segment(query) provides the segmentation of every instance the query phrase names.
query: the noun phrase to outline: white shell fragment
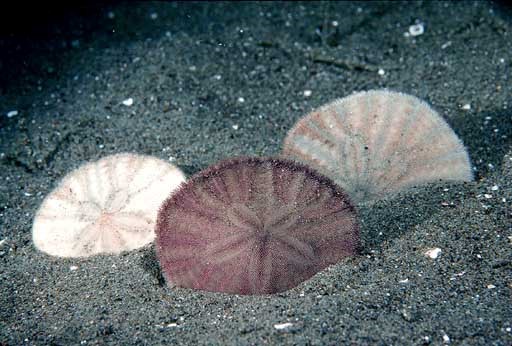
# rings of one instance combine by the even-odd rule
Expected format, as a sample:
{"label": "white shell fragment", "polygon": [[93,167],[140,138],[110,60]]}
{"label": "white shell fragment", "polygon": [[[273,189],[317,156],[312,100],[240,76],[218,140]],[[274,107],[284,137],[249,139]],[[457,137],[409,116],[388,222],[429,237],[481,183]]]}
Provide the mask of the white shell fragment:
{"label": "white shell fragment", "polygon": [[7,111],[6,116],[9,118],[11,118],[17,115],[18,115],[18,111],[17,110],[13,110],[8,112]]}
{"label": "white shell fragment", "polygon": [[293,326],[293,324],[288,322],[285,323],[277,324],[274,325],[274,327],[275,329],[280,330],[286,329]]}
{"label": "white shell fragment", "polygon": [[425,253],[425,257],[426,256],[432,259],[437,259],[437,257],[441,254],[442,250],[439,248],[430,248],[432,249],[428,249]]}
{"label": "white shell fragment", "polygon": [[155,157],[124,153],[105,157],[96,162],[88,163],[68,174],[60,183],[44,200],[35,217],[32,231],[33,241],[37,249],[53,256],[66,257],[85,257],[103,253],[114,254],[142,247],[154,240],[154,226],[159,207],[163,200],[185,180],[184,174],[172,165]]}
{"label": "white shell fragment", "polygon": [[282,154],[308,164],[331,178],[344,189],[355,203],[369,202],[385,198],[407,188],[441,180],[454,181],[471,181],[473,177],[469,157],[463,144],[446,122],[424,102],[417,98],[403,93],[380,90],[356,93],[323,106],[300,119],[288,133],[283,146]]}
{"label": "white shell fragment", "polygon": [[409,34],[412,36],[419,36],[423,34],[424,32],[424,27],[423,23],[420,23],[416,24],[409,26]]}
{"label": "white shell fragment", "polygon": [[134,101],[133,102],[133,98],[129,98],[122,101],[123,106],[124,105],[127,106],[132,106]]}

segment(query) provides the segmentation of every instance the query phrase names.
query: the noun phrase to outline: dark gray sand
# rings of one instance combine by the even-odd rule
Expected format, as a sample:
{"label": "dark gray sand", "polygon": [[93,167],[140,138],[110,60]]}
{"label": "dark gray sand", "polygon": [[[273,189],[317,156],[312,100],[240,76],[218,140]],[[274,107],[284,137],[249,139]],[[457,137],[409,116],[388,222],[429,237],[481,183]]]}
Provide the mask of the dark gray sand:
{"label": "dark gray sand", "polygon": [[[2,34],[0,45],[0,345],[41,344],[75,345],[108,344],[259,344],[512,345],[512,212],[512,25],[510,9],[488,2],[357,3],[241,3],[131,3],[63,10],[26,28],[14,25],[15,35]],[[277,155],[286,132],[298,118],[321,104],[357,91],[383,87],[412,94],[429,102],[451,125],[467,146],[475,169],[476,181],[468,184],[434,184],[402,194],[395,199],[360,208],[363,254],[333,266],[286,293],[267,296],[234,296],[167,287],[161,277],[152,247],[118,256],[101,256],[85,260],[52,258],[35,250],[31,240],[31,223],[41,201],[64,175],[83,163],[114,153],[129,151],[171,160],[189,175],[221,159],[238,155]],[[404,35],[415,22],[424,24],[424,34],[417,36]],[[441,248],[440,256],[433,260],[423,254],[430,248]],[[131,107],[121,103],[132,97]]]}

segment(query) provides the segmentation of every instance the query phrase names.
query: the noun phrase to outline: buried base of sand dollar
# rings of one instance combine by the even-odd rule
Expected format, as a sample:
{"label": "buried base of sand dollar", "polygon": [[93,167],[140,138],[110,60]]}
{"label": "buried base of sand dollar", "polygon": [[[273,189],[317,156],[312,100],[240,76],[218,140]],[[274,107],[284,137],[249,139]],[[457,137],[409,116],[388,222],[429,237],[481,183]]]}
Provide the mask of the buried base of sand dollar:
{"label": "buried base of sand dollar", "polygon": [[184,174],[176,167],[155,157],[125,153],[104,157],[98,161],[86,164],[66,175],[58,185],[44,200],[35,217],[32,230],[34,246],[41,251],[54,256],[65,257],[84,257],[100,254],[115,254],[139,248],[153,241],[154,237],[154,227],[158,209],[163,200],[185,180]]}

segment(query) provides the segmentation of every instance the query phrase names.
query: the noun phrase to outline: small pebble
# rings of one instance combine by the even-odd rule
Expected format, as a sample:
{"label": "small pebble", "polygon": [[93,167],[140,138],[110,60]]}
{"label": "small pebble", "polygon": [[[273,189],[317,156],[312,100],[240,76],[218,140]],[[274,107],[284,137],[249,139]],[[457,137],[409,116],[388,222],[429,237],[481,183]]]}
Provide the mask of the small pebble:
{"label": "small pebble", "polygon": [[127,106],[132,106],[133,104],[133,98],[129,98],[122,101],[123,106],[124,105]]}
{"label": "small pebble", "polygon": [[407,277],[406,279],[400,280],[399,283],[407,283],[409,281]]}
{"label": "small pebble", "polygon": [[446,334],[444,334],[443,337],[443,342],[445,343],[449,343],[450,341],[450,339],[448,335]]}
{"label": "small pebble", "polygon": [[234,130],[238,130],[239,126],[240,125],[234,124],[236,125],[232,125],[232,127]]}
{"label": "small pebble", "polygon": [[70,268],[70,271],[74,271],[78,269],[78,266],[70,266],[69,270]]}
{"label": "small pebble", "polygon": [[469,110],[471,109],[471,105],[468,103],[469,104],[464,104],[461,108],[464,110]]}
{"label": "small pebble", "polygon": [[6,116],[9,118],[11,118],[17,115],[18,115],[18,111],[17,110],[13,110],[8,112],[7,112]]}
{"label": "small pebble", "polygon": [[424,254],[432,259],[436,259],[440,254],[443,251],[439,248],[434,248],[427,250]]}
{"label": "small pebble", "polygon": [[310,97],[312,95],[312,91],[310,90],[305,90],[303,93],[304,97]]}
{"label": "small pebble", "polygon": [[445,43],[441,46],[441,49],[445,49],[450,46],[451,46],[452,42],[450,41],[449,41]]}
{"label": "small pebble", "polygon": [[493,191],[497,191],[499,189],[498,185],[495,185],[491,187],[492,192]]}
{"label": "small pebble", "polygon": [[423,23],[417,23],[419,24],[411,25],[409,28],[409,34],[412,36],[418,36],[423,34],[424,32],[424,27]]}
{"label": "small pebble", "polygon": [[492,289],[496,288],[496,286],[492,284],[488,284],[487,287],[488,289]]}
{"label": "small pebble", "polygon": [[385,73],[384,69],[380,68],[378,71],[378,74],[381,76],[383,76]]}
{"label": "small pebble", "polygon": [[466,273],[464,272],[459,272],[461,273],[456,273],[452,275],[454,276],[450,277],[450,281],[456,280],[457,275],[458,276],[462,276]]}
{"label": "small pebble", "polygon": [[293,324],[288,322],[287,323],[277,324],[274,325],[274,327],[275,329],[280,330],[288,328],[292,326],[293,326]]}

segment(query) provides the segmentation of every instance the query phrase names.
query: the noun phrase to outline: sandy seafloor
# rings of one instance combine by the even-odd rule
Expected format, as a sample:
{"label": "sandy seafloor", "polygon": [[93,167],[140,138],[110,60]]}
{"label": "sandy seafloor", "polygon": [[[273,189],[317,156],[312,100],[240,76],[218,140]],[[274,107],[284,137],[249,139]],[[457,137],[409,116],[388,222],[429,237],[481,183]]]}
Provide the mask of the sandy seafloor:
{"label": "sandy seafloor", "polygon": [[[512,345],[512,179],[512,19],[510,10],[489,2],[459,2],[361,3],[195,3],[119,3],[65,9],[26,28],[13,27],[14,34],[0,37],[0,345],[43,344],[68,345],[261,344],[492,345]],[[448,122],[467,145],[475,170],[475,182],[463,184],[434,184],[402,193],[394,199],[359,208],[363,254],[333,266],[288,292],[267,296],[237,296],[166,287],[151,247],[118,256],[100,256],[88,259],[56,259],[35,250],[31,240],[31,225],[37,208],[61,177],[83,163],[120,151],[150,154],[175,163],[190,175],[221,159],[239,155],[276,155],[287,131],[301,115],[333,99],[372,88],[387,88],[412,94],[430,103]],[[410,24],[424,23],[424,34],[406,37]],[[437,260],[425,256],[423,252],[436,247],[442,250]],[[275,328],[282,323],[292,323],[285,329]],[[133,97],[132,107],[121,103]],[[18,115],[6,116],[15,109]]]}

